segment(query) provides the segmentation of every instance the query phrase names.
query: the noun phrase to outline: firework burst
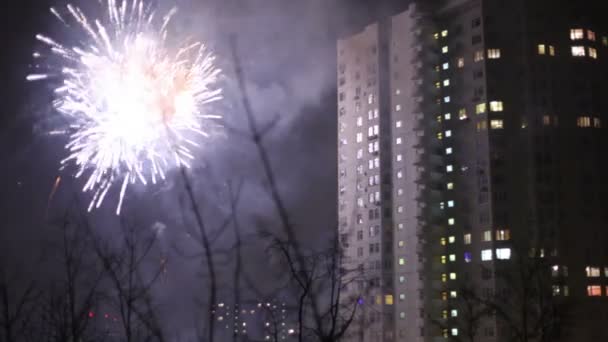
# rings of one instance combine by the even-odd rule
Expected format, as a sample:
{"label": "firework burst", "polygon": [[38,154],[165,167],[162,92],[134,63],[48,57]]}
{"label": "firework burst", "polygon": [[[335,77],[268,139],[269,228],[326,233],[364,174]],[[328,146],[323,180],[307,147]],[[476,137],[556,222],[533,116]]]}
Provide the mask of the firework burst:
{"label": "firework burst", "polygon": [[[207,128],[219,116],[208,113],[208,104],[221,98],[221,89],[216,85],[221,71],[214,66],[214,56],[207,51],[205,45],[199,42],[187,42],[175,48],[170,47],[168,40],[168,24],[177,10],[173,9],[161,18],[155,10],[143,0],[99,0],[104,14],[91,21],[79,7],[68,4],[64,14],[51,7],[51,13],[73,34],[79,34],[78,45],[64,44],[40,33],[36,38],[50,48],[49,63],[55,68],[47,72],[28,75],[26,79],[33,81],[54,78],[61,81],[56,90],[55,108],[68,119],[69,128],[57,131],[70,136],[66,148],[68,155],[61,163],[62,168],[71,165],[76,166],[75,177],[85,177],[83,191],[92,193],[89,210],[99,207],[114,184],[120,183],[117,210],[119,215],[127,185],[138,182],[145,185],[163,180],[171,167],[188,167],[194,158],[192,150],[200,145],[201,137],[208,137]],[[34,58],[43,58],[43,54],[35,51]]]}

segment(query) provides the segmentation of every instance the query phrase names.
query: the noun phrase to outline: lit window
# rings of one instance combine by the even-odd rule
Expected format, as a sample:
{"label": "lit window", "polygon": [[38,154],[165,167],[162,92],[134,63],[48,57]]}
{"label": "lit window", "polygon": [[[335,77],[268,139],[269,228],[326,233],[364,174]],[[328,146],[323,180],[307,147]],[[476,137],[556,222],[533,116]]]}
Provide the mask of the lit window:
{"label": "lit window", "polygon": [[356,134],[356,142],[362,142],[363,138],[363,134],[360,132]]}
{"label": "lit window", "polygon": [[401,240],[398,242],[398,246],[400,247],[404,247],[404,243],[405,244],[403,240]]}
{"label": "lit window", "polygon": [[388,294],[390,295],[385,295],[385,304],[388,305],[393,305],[393,295]]}
{"label": "lit window", "polygon": [[588,40],[593,41],[597,40],[596,39],[596,36],[594,31],[588,30],[587,31],[587,36]]}
{"label": "lit window", "polygon": [[439,89],[441,88],[441,82],[436,82],[435,85],[436,88]]}
{"label": "lit window", "polygon": [[448,221],[448,225],[452,226],[453,225],[455,224],[455,219],[453,218],[449,218]]}
{"label": "lit window", "polygon": [[447,130],[446,132],[445,130],[445,135],[446,139],[447,137],[451,137],[452,135],[452,134],[451,130]]}
{"label": "lit window", "polygon": [[434,33],[433,35],[434,39],[437,39],[435,40],[439,39],[439,33]]}
{"label": "lit window", "polygon": [[443,237],[443,238],[440,239],[440,243],[443,247],[444,246],[447,244],[447,239]]}
{"label": "lit window", "polygon": [[395,111],[400,111],[402,107],[400,106],[402,105],[398,104],[395,106]]}
{"label": "lit window", "polygon": [[488,49],[488,58],[491,59],[499,59],[501,56],[501,50],[499,49]]}
{"label": "lit window", "polygon": [[442,282],[446,282],[447,280],[447,274],[443,273],[441,276],[441,280]]}
{"label": "lit window", "polygon": [[453,200],[449,200],[448,203],[448,207],[452,208],[453,206],[454,208],[455,202]]}
{"label": "lit window", "polygon": [[448,155],[452,154],[453,151],[451,147],[447,148],[446,149],[446,155]]}
{"label": "lit window", "polygon": [[373,94],[369,94],[368,97],[368,104],[373,104],[374,99],[374,95]]}
{"label": "lit window", "polygon": [[573,40],[580,40],[584,38],[584,30],[582,29],[571,29],[570,32],[570,39]]}
{"label": "lit window", "polygon": [[441,263],[444,264],[445,264],[447,259],[445,255],[442,255],[441,258]]}
{"label": "lit window", "polygon": [[587,286],[587,295],[590,296],[600,296],[602,295],[601,286],[597,285],[591,285]]}
{"label": "lit window", "polygon": [[608,46],[608,38],[607,36],[603,36],[602,39],[602,45],[604,46]]}
{"label": "lit window", "polygon": [[449,275],[450,280],[456,280],[457,278],[457,274],[452,272],[451,274],[450,272],[450,277]]}
{"label": "lit window", "polygon": [[490,110],[493,112],[502,112],[503,110],[503,102],[501,101],[491,101],[490,104]]}
{"label": "lit window", "polygon": [[594,48],[590,47],[588,48],[589,52],[588,50],[589,53],[589,57],[594,58],[592,59],[597,59],[597,50]]}
{"label": "lit window", "polygon": [[492,251],[491,249],[481,250],[481,257],[482,261],[487,261],[492,260]]}
{"label": "lit window", "polygon": [[398,137],[400,138],[396,138],[396,144],[399,145],[402,143],[402,138]]}
{"label": "lit window", "polygon": [[509,248],[498,248],[500,249],[496,249],[496,258],[502,260],[507,260],[511,258],[511,249]]}
{"label": "lit window", "polygon": [[553,296],[559,296],[561,292],[561,289],[559,285],[552,285],[552,292]]}
{"label": "lit window", "polygon": [[484,51],[482,50],[478,51],[477,50],[474,54],[474,62],[478,62],[483,60],[484,58]]}
{"label": "lit window", "polygon": [[490,230],[488,230],[483,232],[483,241],[486,242],[492,241],[492,231]]}
{"label": "lit window", "polygon": [[442,140],[443,138],[443,134],[444,133],[441,132],[437,133],[437,138],[438,140]]}
{"label": "lit window", "polygon": [[457,291],[450,291],[450,297],[453,298],[457,298]]}
{"label": "lit window", "polygon": [[443,46],[442,49],[442,53],[448,53],[448,46]]}
{"label": "lit window", "polygon": [[396,158],[397,161],[402,161],[402,155],[400,154],[398,154]]}
{"label": "lit window", "polygon": [[450,254],[449,257],[449,261],[451,262],[455,262],[456,260],[456,255],[454,254]]}
{"label": "lit window", "polygon": [[398,261],[399,265],[404,265],[405,263],[405,262],[404,258],[399,258]]}
{"label": "lit window", "polygon": [[400,283],[404,283],[405,281],[405,276],[399,276],[399,281]]}
{"label": "lit window", "polygon": [[363,121],[362,117],[358,117],[356,123],[358,127],[361,127],[363,122]]}
{"label": "lit window", "polygon": [[593,118],[593,124],[594,128],[601,128],[601,122],[600,118]]}
{"label": "lit window", "polygon": [[542,122],[544,126],[549,126],[551,123],[551,117],[548,115],[544,115],[542,118]]}
{"label": "lit window", "polygon": [[401,206],[399,206],[397,211],[400,213],[404,212],[403,211],[403,207]]}
{"label": "lit window", "polygon": [[399,188],[401,189],[398,189],[397,194],[399,196],[403,195],[403,189]]}
{"label": "lit window", "polygon": [[446,188],[449,190],[453,190],[454,186],[454,183],[453,183],[449,182],[451,183],[447,183]]}
{"label": "lit window", "polygon": [[583,57],[586,55],[584,46],[572,46],[571,49],[572,56],[579,57]]}
{"label": "lit window", "polygon": [[401,223],[398,224],[398,229],[401,230],[403,229],[403,224]]}
{"label": "lit window", "polygon": [[456,309],[452,309],[451,312],[451,317],[455,318],[456,317],[458,316],[458,311]]}
{"label": "lit window", "polygon": [[545,45],[543,44],[539,44],[538,47],[538,54],[541,55],[545,55],[546,51]]}
{"label": "lit window", "polygon": [[467,113],[465,108],[461,108],[460,110],[459,108],[459,118],[460,120],[464,120],[468,118]]}
{"label": "lit window", "polygon": [[400,312],[400,319],[405,319],[405,312]]}
{"label": "lit window", "polygon": [[491,129],[503,129],[504,127],[503,120],[499,119],[494,119],[496,120],[490,120],[490,125]]}
{"label": "lit window", "polygon": [[600,268],[598,267],[593,267],[587,266],[585,270],[586,270],[586,273],[587,277],[599,277],[600,275]]}
{"label": "lit window", "polygon": [[450,103],[451,99],[450,100],[450,96],[446,96],[446,98],[445,96],[443,100],[444,102],[445,103]]}
{"label": "lit window", "polygon": [[448,62],[444,62],[442,66],[443,70],[448,70],[449,68],[449,64]]}
{"label": "lit window", "polygon": [[480,103],[476,105],[476,114],[481,114],[486,112],[486,103]]}
{"label": "lit window", "polygon": [[445,79],[443,82],[443,86],[446,87],[450,85],[450,81],[449,79]]}
{"label": "lit window", "polygon": [[443,30],[441,33],[441,37],[446,37],[448,36],[448,32],[447,30]]}
{"label": "lit window", "polygon": [[608,278],[608,267],[604,267],[604,276]]}
{"label": "lit window", "polygon": [[447,165],[446,168],[446,170],[448,173],[453,172],[453,166],[451,165]]}
{"label": "lit window", "polygon": [[395,126],[396,124],[396,128],[398,128],[402,127],[402,121],[396,121]]}
{"label": "lit window", "polygon": [[549,55],[551,56],[555,56],[555,50],[554,46],[550,45],[549,48]]}
{"label": "lit window", "polygon": [[458,68],[463,68],[464,66],[464,59],[463,57],[459,57],[457,60],[457,64]]}
{"label": "lit window", "polygon": [[577,118],[577,126],[580,127],[591,127],[591,117],[586,116],[582,116]]}
{"label": "lit window", "polygon": [[470,263],[472,260],[472,256],[471,252],[464,252],[464,258],[466,263]]}
{"label": "lit window", "polygon": [[444,114],[445,121],[446,120],[450,120],[451,118],[451,113],[448,113]]}
{"label": "lit window", "polygon": [[477,131],[483,131],[487,129],[487,122],[486,120],[482,120],[482,121],[477,122]]}
{"label": "lit window", "polygon": [[455,243],[455,237],[453,236],[449,236],[448,238],[448,242],[451,244]]}
{"label": "lit window", "polygon": [[452,328],[451,331],[452,336],[458,336],[458,329],[456,328]]}
{"label": "lit window", "polygon": [[471,234],[469,233],[465,234],[464,235],[464,244],[467,245],[471,244]]}
{"label": "lit window", "polygon": [[510,231],[507,229],[503,230],[497,230],[496,233],[496,240],[499,241],[503,241],[510,240]]}
{"label": "lit window", "polygon": [[401,293],[403,294],[399,294],[399,297],[400,301],[406,300],[405,299],[405,294]]}

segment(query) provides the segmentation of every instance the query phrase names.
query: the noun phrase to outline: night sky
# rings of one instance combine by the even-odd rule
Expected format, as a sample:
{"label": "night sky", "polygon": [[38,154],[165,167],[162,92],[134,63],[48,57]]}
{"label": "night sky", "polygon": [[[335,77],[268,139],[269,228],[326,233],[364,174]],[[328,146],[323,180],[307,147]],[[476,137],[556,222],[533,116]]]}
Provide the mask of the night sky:
{"label": "night sky", "polygon": [[[245,129],[239,94],[231,77],[233,67],[226,42],[231,34],[237,35],[238,53],[244,67],[248,90],[258,120],[262,125],[279,116],[278,124],[265,139],[277,177],[281,193],[301,237],[313,245],[325,240],[336,226],[336,143],[335,46],[337,38],[361,27],[376,15],[404,5],[405,1],[342,0],[338,1],[222,0],[199,1],[179,0],[181,10],[175,30],[206,40],[215,51],[225,72],[225,99],[220,105],[227,122],[236,129]],[[3,81],[0,90],[3,107],[0,111],[0,187],[2,194],[0,201],[0,259],[10,266],[25,265],[38,258],[55,233],[49,222],[75,206],[86,206],[88,197],[81,194],[82,181],[56,169],[65,154],[63,138],[45,134],[59,121],[51,106],[51,89],[48,83],[25,83],[25,76],[32,71],[32,53],[37,46],[34,36],[38,31],[53,34],[62,31],[48,10],[50,4],[63,2],[46,0],[20,0],[1,11],[3,49],[0,66]],[[251,144],[241,137],[227,133],[211,139],[205,147],[193,177],[196,189],[212,222],[219,220],[223,212],[221,201],[225,183],[244,183],[244,188],[239,207],[244,229],[253,234],[260,222],[271,222],[277,218],[265,190],[265,181],[260,172],[259,161]],[[125,215],[139,217],[147,227],[159,222],[168,227],[167,240],[177,241],[183,232],[180,217],[180,195],[171,179],[164,184],[147,188],[133,188],[126,198]],[[95,230],[102,235],[114,230],[118,220],[111,204],[86,216]],[[173,263],[172,270],[176,282],[182,290],[191,272],[187,263]],[[58,174],[63,180],[47,211],[47,199]],[[230,244],[230,236],[220,243]]]}

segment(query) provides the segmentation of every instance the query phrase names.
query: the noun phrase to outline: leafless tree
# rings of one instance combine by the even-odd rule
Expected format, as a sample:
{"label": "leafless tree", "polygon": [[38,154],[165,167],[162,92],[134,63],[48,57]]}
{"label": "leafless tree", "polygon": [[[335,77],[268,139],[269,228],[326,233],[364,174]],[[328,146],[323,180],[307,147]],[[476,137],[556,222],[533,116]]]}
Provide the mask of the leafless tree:
{"label": "leafless tree", "polygon": [[0,264],[0,327],[2,330],[0,337],[0,342],[12,342],[23,341],[29,334],[33,326],[34,313],[37,308],[41,294],[34,280],[20,279],[15,272],[9,272]]}
{"label": "leafless tree", "polygon": [[105,242],[98,239],[94,244],[96,254],[101,263],[109,281],[109,285],[105,296],[114,308],[118,310],[124,338],[127,342],[153,339],[159,341],[164,341],[164,336],[153,305],[152,294],[153,286],[156,285],[163,270],[163,257],[159,254],[155,257],[155,247],[157,240],[157,233],[145,231],[135,223],[122,219],[122,237],[115,248],[111,242]]}

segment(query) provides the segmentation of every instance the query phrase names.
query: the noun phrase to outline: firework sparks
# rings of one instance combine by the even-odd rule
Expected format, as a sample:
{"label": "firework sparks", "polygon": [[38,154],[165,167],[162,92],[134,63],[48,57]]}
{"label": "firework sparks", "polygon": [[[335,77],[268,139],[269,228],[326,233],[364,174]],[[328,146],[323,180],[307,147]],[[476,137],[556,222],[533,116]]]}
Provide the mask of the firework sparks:
{"label": "firework sparks", "polygon": [[[208,135],[206,128],[217,116],[207,112],[206,105],[221,98],[221,90],[216,86],[221,71],[214,66],[214,58],[200,42],[189,42],[171,49],[167,40],[169,23],[176,11],[173,9],[160,19],[154,9],[143,0],[99,0],[104,14],[98,19],[89,19],[80,8],[68,3],[64,12],[52,8],[51,13],[72,33],[80,34],[80,44],[73,46],[40,34],[35,37],[50,48],[50,53],[49,64],[58,59],[55,70],[28,75],[27,80],[34,81],[58,78],[61,82],[55,90],[56,97],[55,108],[71,122],[68,128],[52,132],[64,132],[70,137],[66,147],[69,155],[61,161],[62,167],[76,165],[75,178],[85,177],[83,191],[92,193],[89,210],[100,206],[114,183],[120,184],[117,211],[119,215],[128,185],[138,182],[144,185],[162,180],[171,167],[188,167],[194,158],[193,148],[200,146],[200,138]],[[45,57],[41,51],[36,51],[32,56],[39,58]]]}

